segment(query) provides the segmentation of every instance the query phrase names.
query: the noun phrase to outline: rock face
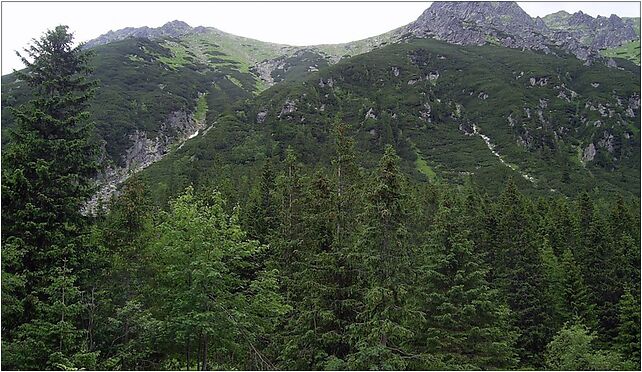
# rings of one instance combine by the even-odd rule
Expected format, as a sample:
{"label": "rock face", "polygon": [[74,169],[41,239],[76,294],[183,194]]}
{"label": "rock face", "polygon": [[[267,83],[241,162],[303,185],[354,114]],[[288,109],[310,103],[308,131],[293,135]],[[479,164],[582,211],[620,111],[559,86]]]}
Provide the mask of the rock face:
{"label": "rock face", "polygon": [[628,22],[615,15],[608,17],[599,16],[595,18],[580,11],[571,15],[565,12],[560,12],[544,17],[544,21],[551,30],[562,31],[577,40],[582,44],[597,50],[607,48],[611,48],[619,46],[626,42],[638,39],[633,26],[632,22]]}
{"label": "rock face", "polygon": [[141,38],[154,39],[164,37],[180,37],[190,33],[204,31],[202,27],[193,28],[186,23],[178,20],[174,20],[163,25],[163,26],[156,28],[150,28],[146,26],[138,28],[129,27],[115,31],[110,31],[100,36],[85,43],[85,47],[89,48],[132,37]]}
{"label": "rock face", "polygon": [[108,165],[104,171],[95,179],[100,186],[99,191],[89,200],[84,209],[84,213],[93,214],[101,203],[106,203],[110,198],[118,193],[117,189],[119,185],[132,175],[138,172],[164,157],[169,152],[172,145],[194,137],[205,124],[205,120],[196,120],[193,114],[182,111],[177,111],[170,114],[163,124],[157,137],[151,138],[144,132],[138,130],[129,136],[133,144],[128,148],[124,156],[125,166]]}
{"label": "rock face", "polygon": [[475,45],[494,44],[512,48],[536,50],[552,54],[555,46],[589,63],[599,58],[598,53],[600,49],[615,47],[629,41],[638,39],[631,22],[626,22],[616,15],[594,18],[581,12],[571,15],[565,12],[559,12],[544,18],[532,18],[514,2],[435,2],[414,22],[405,27],[404,31],[416,37],[430,37],[461,45]]}
{"label": "rock face", "polygon": [[545,43],[546,39],[541,33],[547,29],[542,22],[536,22],[514,2],[435,2],[414,22],[407,26],[407,31],[418,37],[432,37],[452,43],[466,45],[483,45],[495,40],[504,46],[543,50],[549,50]]}
{"label": "rock face", "polygon": [[594,144],[590,142],[589,146],[586,147],[583,152],[582,161],[585,163],[593,160],[596,154],[596,149]]}

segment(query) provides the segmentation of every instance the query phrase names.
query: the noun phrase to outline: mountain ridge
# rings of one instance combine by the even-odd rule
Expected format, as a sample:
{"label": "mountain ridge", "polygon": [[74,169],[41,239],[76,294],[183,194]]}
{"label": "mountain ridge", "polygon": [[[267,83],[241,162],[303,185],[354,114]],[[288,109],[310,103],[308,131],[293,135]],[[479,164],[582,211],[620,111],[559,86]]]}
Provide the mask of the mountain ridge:
{"label": "mountain ridge", "polygon": [[[265,42],[226,33],[213,27],[192,26],[177,19],[156,28],[127,28],[107,33],[85,45],[95,51],[96,77],[103,82],[91,110],[104,146],[104,159],[109,165],[101,180],[111,192],[127,177],[199,138],[214,127],[219,117],[239,112],[238,104],[257,100],[262,93],[283,83],[303,82],[342,61],[370,61],[351,58],[394,45],[404,45],[426,37],[439,39],[456,49],[476,45],[498,54],[505,47],[515,50],[506,58],[530,58],[551,63],[548,57],[557,58],[558,64],[566,66],[581,53],[590,49],[574,37],[571,47],[576,47],[575,53],[561,45],[550,44],[546,34],[567,35],[567,31],[551,31],[542,18],[532,18],[515,3],[464,3],[441,2],[434,4],[420,15],[416,21],[381,35],[349,43],[298,47]],[[606,167],[614,167],[615,140],[628,144],[637,132],[623,124],[612,139],[609,132],[598,138],[583,138],[573,145],[580,163],[600,162]],[[600,114],[591,113],[580,119],[601,127],[608,116],[619,109],[636,116],[639,109],[639,96],[629,94],[616,104],[586,102],[587,108]],[[3,134],[12,123],[11,112],[4,108],[27,101],[28,90],[11,75],[5,75],[2,82]],[[488,133],[488,124],[479,126],[473,122],[460,122],[461,130],[472,136],[485,136],[489,139],[484,146],[495,152],[500,159],[508,159],[501,149],[506,145]],[[512,71],[516,82],[527,74],[532,88],[547,86],[558,73],[532,66],[523,71]],[[556,85],[555,95],[546,100],[572,100],[589,89],[586,85],[580,90],[560,80]],[[407,85],[435,83],[445,69],[436,67],[408,79]],[[512,140],[529,147],[536,146],[537,126],[513,134]],[[453,116],[457,108],[433,103],[420,109],[421,120],[428,120],[431,110],[449,110]],[[285,96],[281,109],[284,118],[290,117],[298,103]],[[536,104],[520,104],[518,112],[529,110],[528,119],[539,111],[545,116],[545,110]],[[609,67],[621,66],[617,70],[636,70],[617,53]],[[488,79],[482,71],[473,71],[472,85],[477,85]],[[483,101],[493,94],[486,89],[470,90]],[[582,62],[589,65],[592,60],[612,61],[593,53]],[[380,115],[371,103],[367,103],[373,111],[365,110],[360,116],[371,117]],[[269,120],[268,112],[246,113],[261,120]],[[401,74],[398,61],[388,67],[393,74]],[[425,63],[433,64],[447,56],[436,54]],[[497,83],[507,89],[514,89],[511,79]],[[321,79],[319,85],[332,87],[337,81]],[[557,131],[545,129],[546,135],[556,138],[560,135]],[[516,114],[500,121],[514,121]],[[570,19],[571,15],[560,13],[560,17]],[[426,148],[418,148],[418,152],[429,153]],[[579,14],[576,19],[589,19]],[[530,175],[527,168],[522,174]]]}
{"label": "mountain ridge", "polygon": [[[623,19],[613,14],[609,17],[599,16],[595,18],[580,11],[572,14],[565,11],[559,11],[543,17],[531,17],[515,2],[435,2],[414,21],[409,24],[379,35],[346,43],[299,46],[263,41],[259,42],[277,45],[295,50],[315,49],[320,50],[332,50],[334,46],[344,46],[349,50],[351,45],[378,38],[386,35],[380,43],[372,43],[370,50],[382,42],[401,39],[403,34],[409,33],[416,37],[433,37],[457,44],[481,45],[494,42],[507,47],[541,50],[546,53],[552,52],[550,46],[560,47],[580,59],[589,62],[599,59],[599,50],[619,47],[625,43],[638,39],[633,21]],[[214,32],[221,34],[230,35],[213,27],[198,26],[194,28],[182,21],[175,20],[156,28],[143,27],[137,28],[130,27],[109,32],[85,43],[88,48],[129,37],[161,38],[166,37],[179,37],[191,34]],[[332,62],[338,61],[338,56],[334,55]],[[251,38],[244,39],[259,41]]]}

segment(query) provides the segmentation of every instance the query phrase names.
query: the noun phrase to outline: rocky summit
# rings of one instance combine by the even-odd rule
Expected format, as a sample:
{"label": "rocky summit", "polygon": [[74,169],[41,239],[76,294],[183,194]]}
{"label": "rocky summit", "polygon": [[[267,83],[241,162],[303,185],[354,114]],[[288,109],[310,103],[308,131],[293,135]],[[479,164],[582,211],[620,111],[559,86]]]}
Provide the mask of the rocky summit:
{"label": "rocky summit", "polygon": [[494,44],[512,48],[520,48],[541,51],[548,54],[560,49],[590,63],[598,59],[600,49],[617,47],[629,41],[638,39],[631,20],[626,22],[616,15],[594,18],[581,12],[571,15],[565,12],[559,12],[544,18],[532,18],[514,2],[435,2],[414,22],[405,27],[404,31],[416,37],[430,37],[461,45],[475,45]]}
{"label": "rocky summit", "polygon": [[627,42],[638,39],[632,20],[625,20],[613,14],[609,17],[599,16],[595,18],[580,11],[573,14],[572,15],[566,12],[560,12],[544,17],[544,21],[550,30],[554,32],[562,32],[578,40],[583,44],[597,50],[601,49],[617,47]]}
{"label": "rocky summit", "polygon": [[197,32],[203,28],[193,28],[185,22],[177,20],[174,20],[156,28],[151,28],[146,26],[138,28],[129,27],[115,31],[110,31],[100,36],[85,43],[85,47],[90,48],[100,45],[102,45],[128,38],[138,38],[155,39],[167,37],[180,37],[193,32]]}

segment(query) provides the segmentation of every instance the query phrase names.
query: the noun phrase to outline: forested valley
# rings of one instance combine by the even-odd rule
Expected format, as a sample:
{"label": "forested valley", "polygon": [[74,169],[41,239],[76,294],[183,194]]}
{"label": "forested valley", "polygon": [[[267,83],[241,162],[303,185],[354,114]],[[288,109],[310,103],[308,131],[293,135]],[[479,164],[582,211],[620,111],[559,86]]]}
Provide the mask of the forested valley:
{"label": "forested valley", "polygon": [[66,27],[58,27],[34,44],[23,78],[35,89],[34,100],[14,110],[17,124],[2,152],[2,369],[199,370],[322,370],[478,370],[482,369],[639,370],[640,364],[640,198],[594,195],[584,191],[573,197],[555,194],[546,197],[522,192],[510,177],[499,194],[489,195],[471,183],[415,182],[403,172],[394,146],[386,146],[375,167],[361,165],[349,124],[337,116],[331,131],[330,165],[310,167],[293,148],[266,158],[247,191],[220,179],[217,186],[189,186],[163,207],[154,202],[144,181],[132,177],[106,208],[94,216],[81,212],[94,187],[98,150],[86,109],[94,88],[85,51],[73,47]]}

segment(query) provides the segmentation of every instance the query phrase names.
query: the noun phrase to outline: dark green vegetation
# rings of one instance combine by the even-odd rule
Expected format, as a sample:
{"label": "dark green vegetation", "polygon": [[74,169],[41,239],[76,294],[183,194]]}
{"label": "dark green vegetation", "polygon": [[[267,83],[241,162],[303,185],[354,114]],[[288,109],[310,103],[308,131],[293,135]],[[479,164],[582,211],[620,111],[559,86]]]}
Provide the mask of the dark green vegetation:
{"label": "dark green vegetation", "polygon": [[[461,185],[467,179],[492,194],[498,194],[508,176],[513,176],[521,189],[541,195],[574,195],[583,189],[598,194],[639,196],[640,144],[639,106],[629,104],[639,98],[639,67],[630,65],[628,70],[611,69],[601,65],[586,67],[574,57],[562,58],[492,46],[462,47],[431,40],[416,40],[408,43],[391,45],[350,59],[312,74],[302,82],[284,83],[273,87],[251,100],[241,102],[219,117],[207,116],[211,128],[139,175],[151,186],[153,198],[161,204],[190,184],[198,185],[230,179],[243,185],[245,176],[256,174],[260,163],[267,158],[284,155],[286,147],[292,145],[303,161],[310,166],[330,164],[330,124],[337,119],[350,124],[348,129],[357,141],[360,161],[369,169],[375,165],[386,144],[393,144],[402,159],[401,167],[412,179],[423,182],[431,178]],[[504,162],[494,155],[480,134],[486,136]],[[583,157],[595,147],[594,158]]]}
{"label": "dark green vegetation", "polygon": [[[185,81],[172,83],[173,94],[207,124],[201,134],[126,183],[107,211],[90,218],[79,213],[81,202],[90,195],[89,182],[99,156],[87,115],[91,84],[85,81],[87,56],[71,46],[71,38],[61,26],[40,41],[65,46],[51,53],[47,43],[32,50],[36,59],[25,77],[37,99],[13,112],[17,127],[2,155],[2,368],[7,369],[248,369],[453,369],[640,369],[640,298],[639,105],[639,69],[613,70],[602,66],[584,67],[579,61],[493,47],[458,47],[426,39],[386,47],[280,84],[249,100],[250,92],[216,101],[222,95],[202,88],[184,63],[189,54],[168,54],[139,39],[113,43],[133,53],[130,60],[150,71],[182,71]],[[131,78],[140,77],[138,84],[152,84],[132,66]],[[103,90],[130,89],[127,81]],[[226,75],[218,83],[239,86]]]}
{"label": "dark green vegetation", "polygon": [[12,112],[17,122],[10,139],[10,144],[2,156],[2,366],[25,369],[60,369],[66,366],[93,363],[97,354],[84,343],[85,329],[82,325],[84,314],[84,293],[78,285],[87,275],[86,237],[81,233],[89,228],[89,221],[81,215],[80,209],[92,192],[92,177],[96,174],[99,156],[97,144],[92,140],[93,126],[87,122],[87,106],[94,84],[86,79],[90,71],[87,66],[88,56],[72,46],[72,37],[65,26],[60,26],[45,35],[26,50],[26,57],[35,59],[32,64],[22,57],[28,71],[19,77],[34,90],[34,99]]}
{"label": "dark green vegetation", "polygon": [[[365,51],[374,47],[366,40],[345,45],[345,49],[333,50],[303,49],[244,38],[211,29],[206,32],[190,34],[180,39],[169,38],[156,40],[130,38],[95,47],[91,64],[94,69],[94,76],[100,83],[90,109],[99,137],[104,140],[107,158],[122,166],[134,141],[129,137],[137,132],[145,133],[149,139],[154,138],[161,132],[170,137],[175,136],[175,128],[167,124],[169,117],[177,111],[196,115],[198,94],[206,94],[210,117],[214,118],[230,108],[232,103],[251,97],[267,87],[254,65],[261,62],[281,64],[281,68],[273,70],[268,76],[275,82],[300,80],[313,67],[320,68],[328,65],[327,61],[333,54],[355,49]],[[14,125],[15,119],[7,108],[25,103],[32,96],[29,87],[14,73],[2,77],[2,122],[3,144],[8,138],[6,130]]]}
{"label": "dark green vegetation", "polygon": [[[171,64],[175,54],[168,48],[157,42],[144,39],[128,39],[95,48],[92,63],[95,72],[94,76],[100,83],[90,109],[100,137],[104,140],[107,154],[112,160],[119,162],[132,143],[129,137],[137,131],[142,131],[152,137],[158,134],[170,114],[177,111],[196,112],[199,93],[207,93],[208,105],[212,115],[222,112],[229,107],[229,103],[241,98],[251,97],[257,83],[256,79],[247,73],[242,73],[232,65],[223,65],[215,69],[210,69],[200,64],[189,54],[184,57],[184,65]],[[28,88],[12,74],[3,77],[3,131],[14,121],[10,111],[4,108],[18,104],[29,98]]]}

